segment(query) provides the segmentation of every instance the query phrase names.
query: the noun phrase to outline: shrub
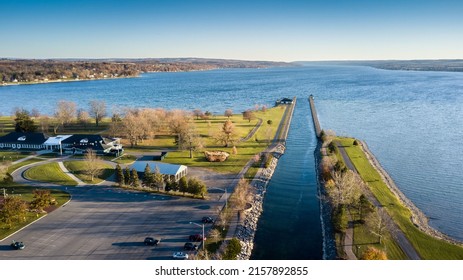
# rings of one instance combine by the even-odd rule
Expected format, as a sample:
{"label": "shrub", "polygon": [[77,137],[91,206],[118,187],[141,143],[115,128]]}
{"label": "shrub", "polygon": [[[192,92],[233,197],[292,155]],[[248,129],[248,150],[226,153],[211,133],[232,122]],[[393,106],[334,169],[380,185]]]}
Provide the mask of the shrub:
{"label": "shrub", "polygon": [[344,206],[340,206],[334,209],[333,218],[333,224],[335,231],[342,233],[347,229],[348,224],[348,220],[346,211]]}
{"label": "shrub", "polygon": [[358,146],[358,141],[356,140],[354,140],[353,143],[354,146]]}
{"label": "shrub", "polygon": [[241,249],[242,247],[239,240],[236,238],[232,238],[234,239],[231,239],[227,247],[225,254],[223,255],[223,259],[226,260],[236,260],[237,255],[241,252]]}
{"label": "shrub", "polygon": [[366,260],[387,260],[387,256],[385,252],[372,246],[368,247],[362,255],[361,259]]}

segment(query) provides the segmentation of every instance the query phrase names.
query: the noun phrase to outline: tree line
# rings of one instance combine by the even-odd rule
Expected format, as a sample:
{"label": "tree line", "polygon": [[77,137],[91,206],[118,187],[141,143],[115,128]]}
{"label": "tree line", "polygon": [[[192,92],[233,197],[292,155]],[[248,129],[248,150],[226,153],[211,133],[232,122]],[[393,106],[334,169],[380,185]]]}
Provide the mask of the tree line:
{"label": "tree line", "polygon": [[115,169],[116,175],[116,181],[120,187],[143,188],[155,191],[168,193],[172,191],[176,192],[180,192],[184,195],[187,193],[200,197],[204,199],[208,193],[206,184],[199,179],[192,177],[190,178],[182,177],[178,182],[169,176],[161,174],[157,167],[153,172],[148,164],[147,164],[144,170],[142,179],[140,180],[138,173],[135,169],[127,167],[124,169],[118,164]]}
{"label": "tree line", "polygon": [[79,80],[137,76],[141,73],[150,72],[171,72],[201,70],[207,70],[221,68],[258,68],[276,66],[285,66],[290,64],[276,62],[254,61],[246,61],[211,59],[145,59],[98,60],[85,60],[81,61],[73,60],[59,60],[47,59],[43,60],[27,59],[0,59],[0,83],[25,82],[43,82],[61,80]]}

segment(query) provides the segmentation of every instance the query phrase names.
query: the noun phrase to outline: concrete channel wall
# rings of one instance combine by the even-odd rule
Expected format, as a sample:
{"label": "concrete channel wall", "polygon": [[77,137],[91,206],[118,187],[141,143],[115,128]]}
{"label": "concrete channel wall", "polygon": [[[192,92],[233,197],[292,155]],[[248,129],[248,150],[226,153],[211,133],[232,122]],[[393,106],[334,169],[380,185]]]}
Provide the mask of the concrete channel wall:
{"label": "concrete channel wall", "polygon": [[317,113],[315,107],[313,95],[311,95],[309,96],[309,100],[311,111],[311,113],[314,125],[317,138],[320,138],[321,134],[321,127],[318,118]]}

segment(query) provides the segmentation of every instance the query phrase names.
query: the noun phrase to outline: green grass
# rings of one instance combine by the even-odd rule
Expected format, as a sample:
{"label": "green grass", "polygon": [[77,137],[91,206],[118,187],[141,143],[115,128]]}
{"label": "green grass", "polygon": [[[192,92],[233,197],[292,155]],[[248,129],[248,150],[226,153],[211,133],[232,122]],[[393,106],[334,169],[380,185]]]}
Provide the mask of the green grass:
{"label": "green grass", "polygon": [[[198,133],[205,136],[204,138],[206,146],[202,151],[194,152],[194,159],[189,159],[189,151],[170,151],[163,162],[169,163],[182,164],[190,166],[208,168],[216,172],[223,173],[239,173],[246,163],[255,155],[263,151],[268,145],[266,130],[269,127],[272,131],[272,139],[276,132],[285,110],[280,107],[276,107],[267,110],[266,112],[256,112],[256,116],[263,119],[263,124],[254,137],[244,142],[236,143],[238,154],[234,155],[231,153],[232,147],[227,148],[216,144],[210,135],[219,130],[222,124],[226,121],[226,117],[217,116],[213,121],[209,127],[207,122],[203,120],[196,121]],[[240,138],[244,137],[257,125],[257,119],[250,122],[243,120],[241,115],[236,115],[230,118],[235,125],[237,133]],[[205,158],[203,152],[206,150],[222,150],[230,153],[230,157],[224,162],[208,162]],[[267,125],[267,120],[272,120],[272,125]],[[250,172],[257,172],[255,170]]]}
{"label": "green grass", "polygon": [[49,163],[37,166],[32,167],[25,172],[24,175],[27,179],[55,184],[60,185],[74,186],[78,184],[73,180],[61,170],[56,162],[52,162],[54,163]]}
{"label": "green grass", "polygon": [[[16,231],[37,219],[44,215],[30,212],[28,212],[26,216],[26,220],[9,228],[6,224],[0,222],[0,240],[11,234]],[[13,184],[5,187],[7,195],[20,195],[23,200],[28,202],[32,201],[33,197],[33,193],[32,192],[35,188],[29,186],[25,186],[17,185]],[[50,189],[52,195],[56,200],[57,203],[56,208],[62,205],[70,199],[70,195],[68,193],[57,190]]]}
{"label": "green grass", "polygon": [[13,162],[14,161],[24,158],[33,154],[32,152],[27,152],[9,151],[0,151],[0,162],[7,161]]}
{"label": "green grass", "polygon": [[90,176],[86,174],[85,173],[86,166],[85,161],[79,161],[75,160],[73,161],[66,161],[63,163],[66,168],[74,175],[78,178],[86,183],[91,184],[97,184],[105,180],[109,177],[114,173],[114,168],[110,165],[106,163],[102,163],[100,167],[102,170],[102,172],[100,176],[94,178],[92,182]]}
{"label": "green grass", "polygon": [[130,164],[134,162],[137,158],[136,156],[126,154],[120,157],[113,161],[119,164]]}
{"label": "green grass", "polygon": [[42,159],[36,158],[31,158],[29,159],[16,164],[14,164],[8,167],[8,171],[10,174],[14,172],[16,170],[26,165],[34,163],[43,161]]}
{"label": "green grass", "polygon": [[338,138],[342,145],[346,147],[345,149],[351,160],[359,172],[363,180],[368,183],[370,189],[377,199],[381,203],[408,238],[423,259],[454,259],[463,260],[463,248],[435,238],[426,234],[418,229],[410,220],[411,214],[410,210],[403,205],[395,195],[391,192],[378,173],[370,164],[360,147],[352,144],[354,139],[350,138]]}

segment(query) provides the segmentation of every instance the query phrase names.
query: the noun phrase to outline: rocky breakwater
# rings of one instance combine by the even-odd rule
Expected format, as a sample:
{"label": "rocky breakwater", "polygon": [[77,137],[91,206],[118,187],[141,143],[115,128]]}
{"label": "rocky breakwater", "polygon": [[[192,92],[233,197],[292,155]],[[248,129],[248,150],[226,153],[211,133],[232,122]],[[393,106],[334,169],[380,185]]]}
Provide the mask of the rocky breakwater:
{"label": "rocky breakwater", "polygon": [[250,258],[254,245],[254,239],[257,228],[258,221],[263,209],[264,196],[266,191],[266,188],[276,168],[279,158],[284,154],[285,146],[279,143],[269,154],[273,155],[266,167],[261,167],[258,171],[251,183],[253,190],[252,200],[250,208],[243,211],[243,215],[241,215],[241,221],[236,230],[235,237],[239,239],[242,247],[241,253],[237,257],[238,260],[247,260]]}

